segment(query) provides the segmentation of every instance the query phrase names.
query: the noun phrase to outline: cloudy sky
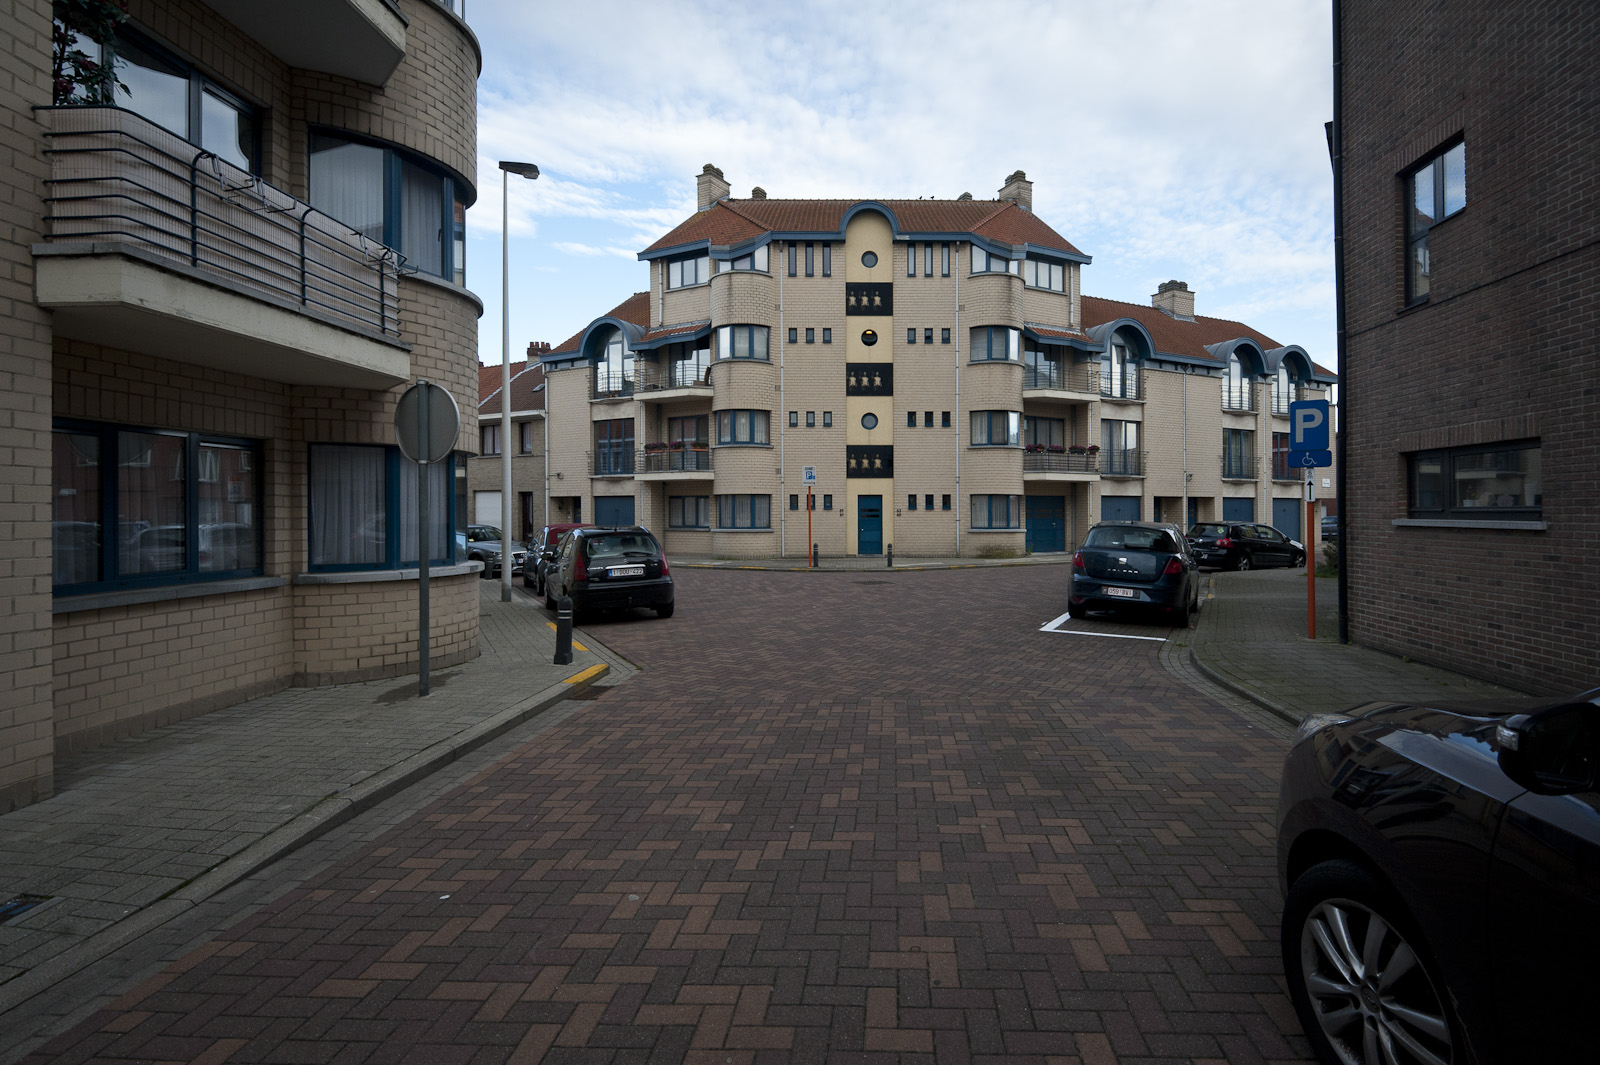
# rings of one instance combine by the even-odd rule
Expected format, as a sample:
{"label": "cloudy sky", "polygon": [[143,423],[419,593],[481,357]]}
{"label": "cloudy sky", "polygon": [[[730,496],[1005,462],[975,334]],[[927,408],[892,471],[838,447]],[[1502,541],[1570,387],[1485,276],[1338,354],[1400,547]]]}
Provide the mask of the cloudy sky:
{"label": "cloudy sky", "polygon": [[532,339],[559,343],[649,281],[636,253],[695,210],[694,178],[705,162],[720,166],[740,198],[759,184],[773,197],[886,198],[994,196],[1008,174],[1022,168],[1034,183],[1034,211],[1091,257],[1083,285],[1090,295],[1145,303],[1163,279],[1184,279],[1197,294],[1197,313],[1247,322],[1281,343],[1300,343],[1323,365],[1334,366],[1331,174],[1322,124],[1332,116],[1329,0],[1039,0],[1035,2],[726,3],[721,0],[563,3],[467,0],[467,16],[485,50],[479,89],[479,201],[468,215],[468,283],[485,301],[479,356],[498,363],[501,349],[501,158],[536,162],[543,176],[534,182],[513,178],[510,193],[511,345],[514,360]]}

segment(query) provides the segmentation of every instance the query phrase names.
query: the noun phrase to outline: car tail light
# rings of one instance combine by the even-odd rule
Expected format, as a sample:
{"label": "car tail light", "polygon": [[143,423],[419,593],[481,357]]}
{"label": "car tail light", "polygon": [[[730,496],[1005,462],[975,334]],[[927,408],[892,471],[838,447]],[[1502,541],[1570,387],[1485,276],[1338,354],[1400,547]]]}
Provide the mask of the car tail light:
{"label": "car tail light", "polygon": [[1233,539],[1225,537],[1219,539],[1215,542],[1217,547],[1224,548],[1229,548],[1233,546]]}
{"label": "car tail light", "polygon": [[1073,567],[1075,571],[1085,571],[1086,567],[1081,551],[1075,553],[1072,561]]}
{"label": "car tail light", "polygon": [[667,559],[663,551],[660,557],[661,571],[661,576],[666,576],[670,575],[670,568]]}
{"label": "car tail light", "polygon": [[1177,576],[1182,574],[1184,570],[1184,564],[1179,558],[1176,557],[1169,559],[1163,571],[1163,576]]}
{"label": "car tail light", "polygon": [[574,581],[583,581],[587,580],[587,570],[586,563],[581,549],[574,551],[575,558],[574,563]]}

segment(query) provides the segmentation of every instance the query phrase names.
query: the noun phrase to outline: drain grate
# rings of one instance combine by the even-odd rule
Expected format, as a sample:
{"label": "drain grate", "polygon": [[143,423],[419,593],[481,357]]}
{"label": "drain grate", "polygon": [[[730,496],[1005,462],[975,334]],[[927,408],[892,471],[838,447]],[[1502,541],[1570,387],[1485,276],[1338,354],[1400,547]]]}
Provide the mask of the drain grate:
{"label": "drain grate", "polygon": [[0,904],[0,926],[16,919],[24,914],[50,900],[50,896],[18,894]]}

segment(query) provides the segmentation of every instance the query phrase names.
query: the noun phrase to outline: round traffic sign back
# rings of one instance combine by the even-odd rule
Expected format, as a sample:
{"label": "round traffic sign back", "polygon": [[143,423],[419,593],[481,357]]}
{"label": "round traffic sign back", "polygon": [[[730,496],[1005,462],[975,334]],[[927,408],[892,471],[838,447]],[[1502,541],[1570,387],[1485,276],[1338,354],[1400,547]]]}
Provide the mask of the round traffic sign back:
{"label": "round traffic sign back", "polygon": [[398,403],[395,414],[395,426],[398,445],[405,456],[415,462],[439,462],[449,455],[455,444],[460,428],[459,410],[454,398],[448,390],[424,380],[418,382],[405,392]]}

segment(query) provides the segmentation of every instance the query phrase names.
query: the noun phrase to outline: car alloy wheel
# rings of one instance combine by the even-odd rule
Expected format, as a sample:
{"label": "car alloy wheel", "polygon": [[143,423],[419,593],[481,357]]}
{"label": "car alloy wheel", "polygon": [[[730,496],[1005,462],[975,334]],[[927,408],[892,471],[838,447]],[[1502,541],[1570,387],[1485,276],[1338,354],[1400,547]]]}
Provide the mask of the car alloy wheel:
{"label": "car alloy wheel", "polygon": [[1250,570],[1252,567],[1252,558],[1248,552],[1243,552],[1240,556],[1236,564],[1236,569],[1241,572]]}
{"label": "car alloy wheel", "polygon": [[1449,1065],[1456,1060],[1454,1026],[1438,979],[1419,939],[1413,934],[1402,910],[1368,871],[1348,861],[1330,861],[1313,868],[1295,882],[1284,908],[1283,945],[1291,993],[1301,1020],[1320,1058],[1331,1065]]}

